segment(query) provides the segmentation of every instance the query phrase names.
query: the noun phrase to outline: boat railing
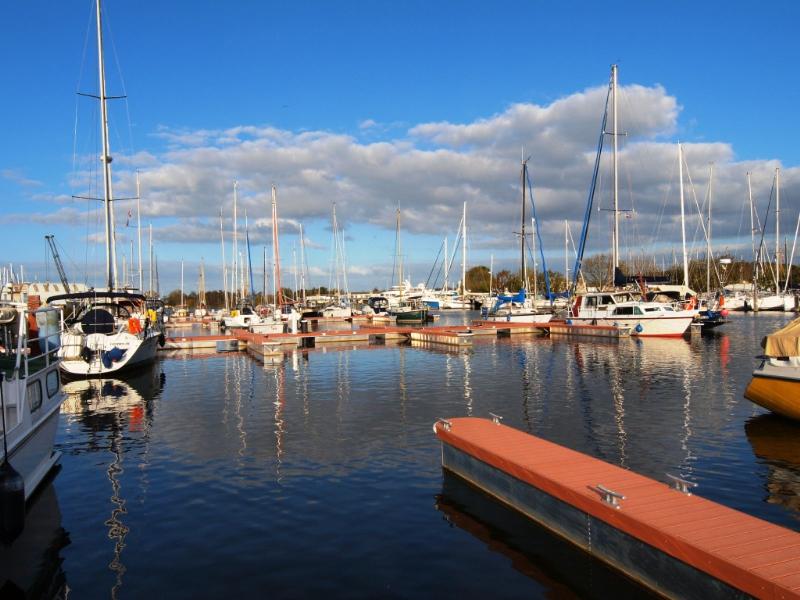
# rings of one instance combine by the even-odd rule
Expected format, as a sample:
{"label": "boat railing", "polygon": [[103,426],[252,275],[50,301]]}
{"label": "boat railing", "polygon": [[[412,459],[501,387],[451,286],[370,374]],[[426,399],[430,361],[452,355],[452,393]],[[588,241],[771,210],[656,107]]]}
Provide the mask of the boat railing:
{"label": "boat railing", "polygon": [[[38,330],[38,337],[27,337],[27,311],[23,312],[20,321],[20,328],[19,345],[25,343],[25,349],[19,348],[17,355],[16,373],[22,368],[26,379],[31,373],[35,373],[48,368],[59,361],[58,355],[61,339],[61,334],[64,329],[64,319],[62,307],[42,307],[32,312],[33,315],[46,315],[43,320],[44,326],[40,324]],[[50,327],[50,320],[46,317],[51,314],[55,316],[52,321],[58,326]],[[24,356],[24,365],[20,364]]]}

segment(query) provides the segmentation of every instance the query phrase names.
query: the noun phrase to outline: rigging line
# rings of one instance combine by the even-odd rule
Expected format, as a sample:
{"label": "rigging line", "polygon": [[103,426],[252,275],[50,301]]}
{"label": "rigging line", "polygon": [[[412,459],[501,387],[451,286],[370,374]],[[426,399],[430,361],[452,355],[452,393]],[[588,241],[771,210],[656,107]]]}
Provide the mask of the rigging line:
{"label": "rigging line", "polygon": [[[426,287],[430,287],[429,286],[433,272],[437,265],[444,246],[444,239],[440,245],[440,246],[428,276],[425,283]],[[434,286],[438,279],[438,272],[437,276],[434,282]]]}
{"label": "rigging line", "polygon": [[601,125],[598,143],[597,144],[597,152],[588,194],[587,205],[579,245],[579,250],[573,271],[574,275],[572,284],[569,296],[573,296],[575,292],[578,278],[577,276],[581,271],[581,267],[583,256],[585,249],[588,230],[599,170],[602,151],[606,130],[608,115],[608,101],[610,97],[612,87],[609,83],[604,113]]}

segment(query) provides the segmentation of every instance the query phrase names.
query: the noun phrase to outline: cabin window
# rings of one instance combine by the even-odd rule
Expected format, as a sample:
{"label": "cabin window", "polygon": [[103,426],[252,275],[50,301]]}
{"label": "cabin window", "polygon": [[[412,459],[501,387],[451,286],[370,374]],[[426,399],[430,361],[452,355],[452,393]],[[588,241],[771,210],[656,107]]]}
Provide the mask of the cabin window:
{"label": "cabin window", "polygon": [[673,307],[669,306],[665,306],[664,308],[663,306],[663,310],[667,312],[674,312],[674,311]]}
{"label": "cabin window", "polygon": [[632,308],[634,309],[633,314],[641,315],[644,314],[641,308],[637,306],[636,306]]}
{"label": "cabin window", "polygon": [[606,305],[613,304],[614,302],[613,298],[610,296],[603,296],[601,299],[601,305]]}
{"label": "cabin window", "polygon": [[47,390],[48,398],[51,398],[58,392],[60,383],[58,369],[50,371],[47,375],[46,380],[46,386]]}
{"label": "cabin window", "polygon": [[634,315],[634,307],[628,306],[618,306],[614,311],[613,315]]}
{"label": "cabin window", "polygon": [[656,307],[648,307],[644,309],[647,312],[658,312],[660,308]]}
{"label": "cabin window", "polygon": [[597,297],[591,296],[586,299],[586,306],[589,307],[596,307],[597,305]]}
{"label": "cabin window", "polygon": [[26,393],[27,397],[27,400],[30,412],[33,413],[41,407],[42,401],[42,390],[40,381],[36,380],[28,384]]}

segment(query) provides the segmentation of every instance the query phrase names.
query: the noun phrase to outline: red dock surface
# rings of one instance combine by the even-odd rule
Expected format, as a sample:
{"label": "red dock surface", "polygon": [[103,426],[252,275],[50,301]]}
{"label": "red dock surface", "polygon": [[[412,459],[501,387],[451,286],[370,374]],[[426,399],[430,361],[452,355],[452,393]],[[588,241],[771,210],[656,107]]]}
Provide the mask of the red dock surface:
{"label": "red dock surface", "polygon": [[[688,495],[648,478],[487,419],[455,418],[435,425],[436,435],[446,444],[609,525],[614,528],[736,589],[760,598],[800,598],[800,534],[694,495]],[[602,499],[596,488],[598,484],[625,496],[617,509]],[[483,487],[479,481],[472,481],[479,487]]]}

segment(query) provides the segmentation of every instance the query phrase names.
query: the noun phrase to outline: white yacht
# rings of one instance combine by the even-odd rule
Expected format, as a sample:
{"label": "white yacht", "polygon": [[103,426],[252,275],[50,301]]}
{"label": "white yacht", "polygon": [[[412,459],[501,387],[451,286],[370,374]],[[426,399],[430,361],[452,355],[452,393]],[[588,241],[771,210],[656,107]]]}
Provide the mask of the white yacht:
{"label": "white yacht", "polygon": [[697,310],[685,310],[677,309],[666,303],[645,301],[639,292],[627,291],[615,291],[611,292],[596,292],[577,295],[569,318],[573,323],[597,325],[623,325],[631,327],[631,335],[644,336],[678,337],[683,335],[695,318]]}
{"label": "white yacht", "polygon": [[26,303],[14,302],[0,305],[0,334],[2,345],[0,352],[0,372],[2,376],[2,409],[1,464],[7,461],[14,470],[21,475],[24,482],[24,498],[29,498],[46,475],[59,459],[60,453],[53,451],[60,409],[65,397],[60,383],[58,350],[61,318],[58,309],[44,308],[31,311]]}

